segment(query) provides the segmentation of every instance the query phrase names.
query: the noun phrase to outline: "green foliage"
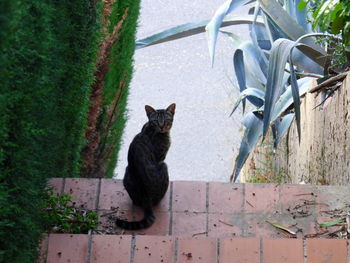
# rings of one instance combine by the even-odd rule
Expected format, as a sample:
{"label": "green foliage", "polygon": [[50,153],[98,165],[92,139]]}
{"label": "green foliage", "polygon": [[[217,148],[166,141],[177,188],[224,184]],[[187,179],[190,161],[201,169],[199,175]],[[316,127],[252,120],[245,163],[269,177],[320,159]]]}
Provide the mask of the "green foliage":
{"label": "green foliage", "polygon": [[[350,1],[348,0],[343,1],[339,0],[318,0],[313,2],[309,10],[312,14],[313,21],[312,22],[313,30],[317,27],[323,32],[327,32],[336,35],[341,34],[342,40],[342,47],[340,48],[336,48],[336,54],[340,52],[344,55],[345,52],[350,52]],[[305,8],[307,4],[312,2],[309,0],[304,0],[299,3],[299,9],[301,10]],[[350,65],[350,61],[348,58],[348,62]],[[341,48],[344,50],[340,50]]]}
{"label": "green foliage", "polygon": [[48,195],[44,191],[48,177],[57,177],[78,176],[80,169],[80,151],[84,141],[84,132],[90,87],[93,80],[94,65],[99,37],[99,9],[95,6],[98,2],[93,0],[67,1],[53,1],[5,0],[0,2],[0,108],[1,112],[0,125],[0,262],[22,262],[34,262],[39,239],[46,226],[42,208]]}
{"label": "green foliage", "polygon": [[116,1],[113,6],[113,11],[110,17],[111,22],[109,30],[111,31],[122,19],[123,14],[128,9],[126,18],[120,31],[118,39],[113,46],[110,57],[111,63],[107,74],[105,80],[102,98],[102,109],[100,117],[100,122],[99,131],[101,135],[101,141],[99,146],[100,150],[100,154],[99,158],[101,159],[104,175],[109,178],[113,176],[113,172],[116,164],[118,151],[119,151],[121,138],[126,120],[126,108],[128,92],[128,87],[132,78],[133,68],[133,56],[135,49],[135,41],[138,15],[139,17],[140,0],[126,0],[124,1]]}
{"label": "green foliage", "polygon": [[68,194],[64,194],[56,195],[51,191],[49,193],[50,197],[48,199],[45,204],[45,213],[44,217],[48,223],[48,232],[55,233],[88,233],[89,230],[97,227],[98,219],[97,214],[91,211],[88,211],[85,209],[75,207],[72,201],[72,196]]}

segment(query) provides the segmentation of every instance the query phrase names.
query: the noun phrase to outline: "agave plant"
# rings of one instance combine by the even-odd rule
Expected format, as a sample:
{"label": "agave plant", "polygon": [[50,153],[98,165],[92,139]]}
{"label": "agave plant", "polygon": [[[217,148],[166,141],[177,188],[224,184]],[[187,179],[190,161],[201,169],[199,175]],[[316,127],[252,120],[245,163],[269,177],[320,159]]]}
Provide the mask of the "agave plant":
{"label": "agave plant", "polygon": [[[240,98],[235,102],[232,113],[242,102],[244,112],[247,99],[255,107],[254,111],[247,113],[241,123],[246,127],[241,143],[239,153],[236,159],[235,166],[230,180],[236,181],[244,164],[250,153],[255,147],[261,137],[265,137],[270,126],[272,131],[275,148],[295,118],[300,142],[300,97],[306,93],[313,77],[322,77],[327,56],[325,49],[316,43],[315,37],[323,34],[313,32],[312,26],[308,23],[307,12],[298,9],[299,0],[286,0],[282,3],[276,0],[229,0],[217,9],[211,20],[181,25],[137,41],[137,48],[140,48],[200,33],[206,32],[211,63],[214,63],[216,41],[219,33],[224,34],[233,40],[235,48],[233,55],[233,64],[240,92]],[[250,41],[243,41],[231,32],[221,31],[223,27],[237,24],[249,24],[250,30]],[[251,4],[255,3],[247,16],[232,16],[231,12],[244,5]]]}

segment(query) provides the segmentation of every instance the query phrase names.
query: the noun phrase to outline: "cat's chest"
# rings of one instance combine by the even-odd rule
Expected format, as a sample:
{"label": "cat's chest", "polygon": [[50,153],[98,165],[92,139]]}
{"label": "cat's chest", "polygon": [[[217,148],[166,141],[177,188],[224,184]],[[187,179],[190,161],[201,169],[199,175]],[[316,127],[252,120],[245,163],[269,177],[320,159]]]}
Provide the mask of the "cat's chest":
{"label": "cat's chest", "polygon": [[153,138],[152,143],[153,152],[157,161],[163,161],[165,158],[167,153],[170,146],[170,138],[166,137],[161,137],[159,138]]}

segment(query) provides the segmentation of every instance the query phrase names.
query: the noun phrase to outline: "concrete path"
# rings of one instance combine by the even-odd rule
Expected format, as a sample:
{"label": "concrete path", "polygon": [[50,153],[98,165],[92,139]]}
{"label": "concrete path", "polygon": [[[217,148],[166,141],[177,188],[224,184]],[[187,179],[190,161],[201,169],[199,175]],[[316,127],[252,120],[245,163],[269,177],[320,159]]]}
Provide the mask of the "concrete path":
{"label": "concrete path", "polygon": [[[241,136],[239,120],[243,117],[240,112],[230,118],[229,116],[234,102],[238,95],[237,90],[231,85],[234,78],[232,62],[233,50],[230,40],[223,36],[219,36],[214,68],[211,67],[208,52],[207,41],[204,34],[145,48],[135,51],[135,73],[130,89],[128,104],[128,120],[123,138],[123,144],[119,156],[118,166],[115,172],[115,178],[122,178],[127,164],[127,153],[129,145],[135,135],[139,132],[147,119],[144,109],[144,105],[148,104],[158,108],[163,108],[174,102],[177,104],[175,119],[172,131],[172,145],[166,161],[168,165],[171,180],[189,180],[228,181],[240,141]],[[212,17],[215,11],[224,1],[220,0],[211,1],[199,0],[192,1],[180,0],[176,1],[164,0],[143,0],[138,32],[139,39],[180,24],[204,20]],[[235,26],[232,30],[237,34],[247,38],[248,32],[248,26]]]}

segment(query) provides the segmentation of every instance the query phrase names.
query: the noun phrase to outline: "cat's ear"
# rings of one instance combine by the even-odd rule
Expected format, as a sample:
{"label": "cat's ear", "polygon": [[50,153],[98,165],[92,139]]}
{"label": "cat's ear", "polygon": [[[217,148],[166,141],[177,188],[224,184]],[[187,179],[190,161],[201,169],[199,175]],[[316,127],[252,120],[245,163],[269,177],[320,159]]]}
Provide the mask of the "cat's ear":
{"label": "cat's ear", "polygon": [[145,110],[148,117],[152,112],[155,112],[155,108],[154,110],[151,106],[148,105],[145,105]]}
{"label": "cat's ear", "polygon": [[176,104],[175,103],[171,104],[170,106],[168,106],[166,110],[173,114],[174,116],[175,112]]}

